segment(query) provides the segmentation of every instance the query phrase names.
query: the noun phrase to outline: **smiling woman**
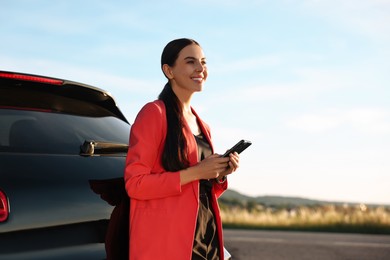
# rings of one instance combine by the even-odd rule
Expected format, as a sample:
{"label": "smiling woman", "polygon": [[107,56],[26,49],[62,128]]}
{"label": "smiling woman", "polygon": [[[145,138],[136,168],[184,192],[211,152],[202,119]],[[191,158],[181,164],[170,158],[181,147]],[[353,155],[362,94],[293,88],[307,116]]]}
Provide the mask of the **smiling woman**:
{"label": "smiling woman", "polygon": [[194,259],[224,259],[224,251],[221,219],[217,199],[227,188],[226,176],[236,170],[239,165],[239,157],[236,152],[225,158],[214,153],[209,126],[202,121],[190,104],[193,94],[201,91],[208,75],[205,56],[201,47],[196,41],[189,39],[177,39],[167,44],[162,54],[161,68],[168,81],[157,100],[146,104],[139,113],[131,129],[129,149],[126,162],[125,177],[126,190],[131,199],[130,220],[130,259]]}

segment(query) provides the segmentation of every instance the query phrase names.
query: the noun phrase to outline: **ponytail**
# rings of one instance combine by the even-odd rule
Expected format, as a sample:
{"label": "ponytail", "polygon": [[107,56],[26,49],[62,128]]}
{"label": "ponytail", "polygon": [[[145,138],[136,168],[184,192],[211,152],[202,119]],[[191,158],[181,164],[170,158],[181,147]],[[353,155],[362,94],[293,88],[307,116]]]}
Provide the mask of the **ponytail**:
{"label": "ponytail", "polygon": [[168,82],[160,94],[158,99],[163,101],[165,105],[166,110],[167,128],[167,132],[165,144],[162,157],[162,164],[166,171],[178,171],[187,168],[189,164],[187,152],[187,143],[183,133],[183,126],[184,128],[183,119],[182,106],[179,100],[173,91],[169,82]]}

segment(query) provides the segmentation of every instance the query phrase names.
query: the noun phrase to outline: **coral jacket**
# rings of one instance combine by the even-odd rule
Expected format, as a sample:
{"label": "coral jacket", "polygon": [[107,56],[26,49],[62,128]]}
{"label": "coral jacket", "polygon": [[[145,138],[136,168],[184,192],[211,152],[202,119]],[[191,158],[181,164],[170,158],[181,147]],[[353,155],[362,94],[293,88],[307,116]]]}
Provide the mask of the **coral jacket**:
{"label": "coral jacket", "polygon": [[[168,172],[164,170],[161,161],[167,130],[165,104],[158,100],[145,105],[138,114],[131,129],[129,148],[126,161],[125,176],[126,190],[131,200],[130,205],[130,244],[129,248],[131,260],[149,260],[153,259],[182,260],[191,259],[199,201],[199,181],[195,181],[185,185],[180,186],[180,172]],[[212,190],[212,197],[220,244],[221,259],[223,259],[223,243],[222,226],[217,199],[227,188],[227,182],[221,184],[215,183]],[[183,131],[187,141],[190,166],[196,165],[198,161],[198,153],[196,141],[188,125],[186,123]],[[199,126],[212,147],[209,127],[199,118],[197,114],[193,111],[197,118]]]}

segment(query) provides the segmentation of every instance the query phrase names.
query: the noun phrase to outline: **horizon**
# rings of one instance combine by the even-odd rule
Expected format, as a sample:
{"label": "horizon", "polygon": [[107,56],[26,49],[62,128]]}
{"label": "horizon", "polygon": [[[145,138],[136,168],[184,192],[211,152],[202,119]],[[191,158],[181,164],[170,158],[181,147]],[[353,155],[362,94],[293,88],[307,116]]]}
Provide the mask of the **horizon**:
{"label": "horizon", "polygon": [[309,201],[325,203],[336,204],[359,205],[363,204],[364,205],[375,206],[379,206],[390,207],[390,204],[382,203],[365,203],[357,201],[350,201],[334,200],[318,199],[309,197],[295,196],[287,196],[274,194],[274,195],[270,194],[258,195],[259,196],[253,195],[248,195],[243,192],[228,188],[227,191],[238,193],[241,196],[247,197],[255,199],[267,198],[271,198],[292,199],[307,200]]}

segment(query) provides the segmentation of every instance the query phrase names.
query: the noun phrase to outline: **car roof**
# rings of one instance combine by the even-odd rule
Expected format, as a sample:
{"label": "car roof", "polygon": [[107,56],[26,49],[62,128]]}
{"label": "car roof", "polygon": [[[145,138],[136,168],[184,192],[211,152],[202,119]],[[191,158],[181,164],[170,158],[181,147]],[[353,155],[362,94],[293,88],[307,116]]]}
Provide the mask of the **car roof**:
{"label": "car roof", "polygon": [[112,95],[108,92],[102,89],[89,85],[69,80],[32,74],[0,70],[0,91],[2,92],[0,96],[0,106],[5,107],[28,109],[49,110],[53,112],[92,116],[103,116],[103,114],[108,113],[128,123],[128,121],[118,107]]}

